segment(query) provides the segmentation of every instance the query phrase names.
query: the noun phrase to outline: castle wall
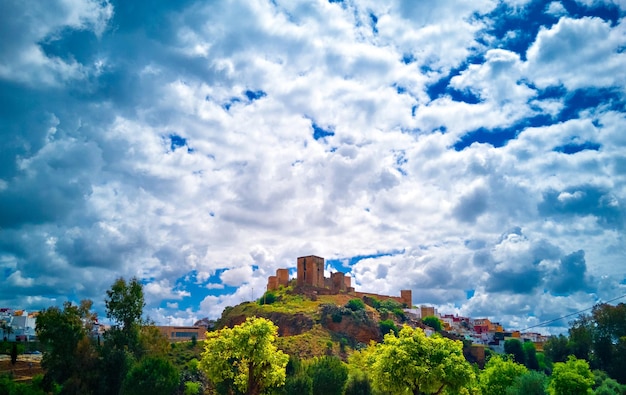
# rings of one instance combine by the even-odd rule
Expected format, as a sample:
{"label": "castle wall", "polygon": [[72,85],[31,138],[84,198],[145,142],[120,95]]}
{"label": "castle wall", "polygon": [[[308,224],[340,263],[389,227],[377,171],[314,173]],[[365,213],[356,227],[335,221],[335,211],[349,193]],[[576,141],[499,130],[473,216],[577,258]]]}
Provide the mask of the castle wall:
{"label": "castle wall", "polygon": [[354,292],[354,293],[357,297],[362,298],[366,296],[368,297],[375,298],[381,300],[390,299],[394,300],[399,303],[403,304],[407,304],[410,308],[410,304],[406,303],[406,300],[401,297],[384,295],[377,294],[373,293],[359,292]]}

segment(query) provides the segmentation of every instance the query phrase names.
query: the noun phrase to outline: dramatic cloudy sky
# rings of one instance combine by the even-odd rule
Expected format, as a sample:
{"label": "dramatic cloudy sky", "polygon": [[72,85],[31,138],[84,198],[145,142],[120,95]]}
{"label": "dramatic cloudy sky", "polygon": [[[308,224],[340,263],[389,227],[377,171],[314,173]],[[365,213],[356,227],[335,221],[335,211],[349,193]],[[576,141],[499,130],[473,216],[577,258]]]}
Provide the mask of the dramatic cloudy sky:
{"label": "dramatic cloudy sky", "polygon": [[[440,311],[496,319],[510,328],[522,329],[626,294],[626,4],[625,0],[502,1],[255,0],[209,1],[3,0],[0,11],[0,305],[33,310],[90,297],[102,316],[105,291],[117,277],[138,277],[145,285],[148,315],[159,324],[190,324],[199,317],[217,318],[224,307],[261,296],[268,276],[283,266],[294,270],[298,255],[325,256],[329,270],[349,272],[358,290],[399,295],[399,289],[413,289],[414,304],[438,305]],[[544,332],[563,330],[566,320],[539,329]]]}

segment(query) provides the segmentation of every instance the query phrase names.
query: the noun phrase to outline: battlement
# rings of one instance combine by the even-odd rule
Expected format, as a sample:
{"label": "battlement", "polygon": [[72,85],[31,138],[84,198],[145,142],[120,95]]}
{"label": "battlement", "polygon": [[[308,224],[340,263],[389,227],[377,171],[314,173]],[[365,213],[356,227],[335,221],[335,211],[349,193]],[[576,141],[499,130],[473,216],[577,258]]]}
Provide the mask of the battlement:
{"label": "battlement", "polygon": [[[310,255],[297,258],[297,265],[296,288],[313,290],[321,294],[336,294],[345,293],[359,298],[368,297],[374,297],[378,299],[392,299],[397,301],[410,307],[412,306],[412,290],[400,290],[400,297],[389,296],[370,293],[356,292],[354,288],[351,284],[351,277],[342,272],[332,272],[330,279],[324,276],[325,259],[321,257]],[[276,275],[268,278],[267,290],[269,291],[278,289],[281,285],[285,287],[289,285],[289,273],[288,269],[281,268],[276,270]]]}

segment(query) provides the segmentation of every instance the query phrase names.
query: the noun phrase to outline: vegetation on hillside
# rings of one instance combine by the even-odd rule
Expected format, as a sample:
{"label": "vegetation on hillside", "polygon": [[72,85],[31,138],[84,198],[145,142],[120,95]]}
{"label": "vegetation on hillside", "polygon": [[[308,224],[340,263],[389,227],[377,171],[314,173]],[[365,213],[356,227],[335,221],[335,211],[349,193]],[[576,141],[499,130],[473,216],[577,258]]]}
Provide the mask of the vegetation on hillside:
{"label": "vegetation on hillside", "polygon": [[[219,394],[230,395],[251,394],[298,395],[331,394],[399,395],[410,394],[469,394],[474,395],[569,394],[626,395],[625,371],[626,351],[626,305],[597,305],[590,315],[582,315],[572,322],[568,335],[555,336],[545,344],[543,352],[538,352],[532,343],[509,338],[505,343],[506,356],[487,352],[488,360],[483,370],[465,360],[462,342],[448,339],[445,330],[428,337],[421,328],[408,326],[397,302],[337,295],[308,297],[294,293],[291,288],[282,288],[253,303],[246,303],[226,309],[218,322],[216,331],[208,334],[207,340],[169,344],[152,324],[143,320],[143,289],[136,279],[118,279],[105,296],[107,314],[115,324],[101,339],[92,335],[90,325],[95,318],[89,301],[49,308],[41,312],[36,328],[44,351],[43,364],[46,374],[34,377],[31,383],[17,383],[9,376],[0,376],[0,393],[12,395],[71,394]],[[367,343],[355,340],[364,333],[380,335],[380,339]],[[2,347],[8,353],[14,347]]]}

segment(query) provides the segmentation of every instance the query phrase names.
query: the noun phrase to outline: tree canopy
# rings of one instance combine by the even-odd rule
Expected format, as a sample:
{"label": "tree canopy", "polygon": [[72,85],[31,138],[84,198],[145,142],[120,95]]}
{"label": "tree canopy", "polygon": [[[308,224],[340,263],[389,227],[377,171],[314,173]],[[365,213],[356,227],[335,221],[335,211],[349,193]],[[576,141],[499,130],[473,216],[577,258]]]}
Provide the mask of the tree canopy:
{"label": "tree canopy", "polygon": [[528,369],[524,366],[508,358],[503,358],[497,355],[493,355],[489,360],[479,378],[480,386],[483,395],[498,395],[505,394],[508,388],[512,386],[516,379],[527,373]]}
{"label": "tree canopy", "polygon": [[592,387],[594,383],[594,377],[586,360],[577,359],[574,355],[568,357],[567,362],[556,363],[554,367],[548,388],[550,395],[593,394]]}
{"label": "tree canopy", "polygon": [[214,332],[208,332],[204,350],[200,363],[200,367],[213,382],[232,386],[241,392],[251,395],[258,395],[268,388],[281,386],[285,383],[286,367],[289,357],[275,346],[275,339],[277,335],[278,329],[271,321],[262,318],[250,317],[243,323],[232,328],[227,328]]}
{"label": "tree canopy", "polygon": [[457,391],[471,384],[475,379],[474,371],[463,355],[461,342],[444,338],[438,335],[427,337],[421,329],[404,326],[397,336],[392,332],[385,335],[383,343],[370,345],[361,358],[365,364],[365,368],[372,378],[374,387],[381,391],[393,394],[403,394],[407,392],[414,394],[437,394],[443,391]]}

